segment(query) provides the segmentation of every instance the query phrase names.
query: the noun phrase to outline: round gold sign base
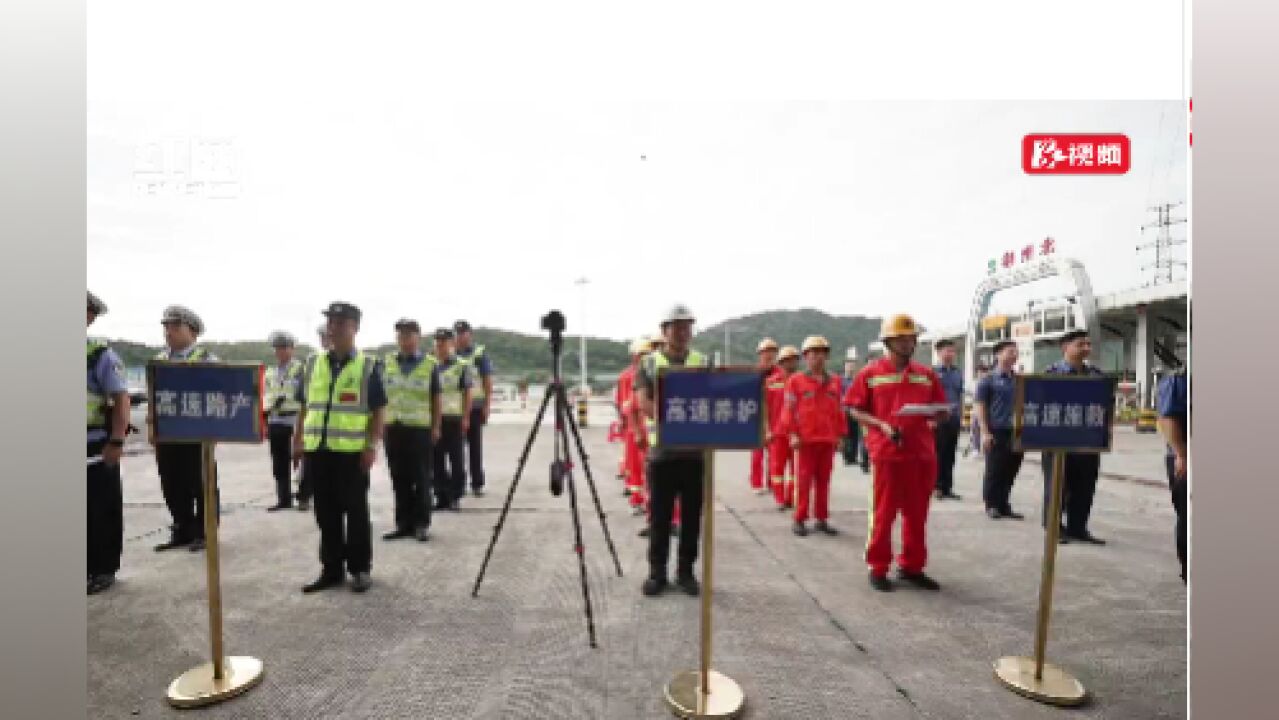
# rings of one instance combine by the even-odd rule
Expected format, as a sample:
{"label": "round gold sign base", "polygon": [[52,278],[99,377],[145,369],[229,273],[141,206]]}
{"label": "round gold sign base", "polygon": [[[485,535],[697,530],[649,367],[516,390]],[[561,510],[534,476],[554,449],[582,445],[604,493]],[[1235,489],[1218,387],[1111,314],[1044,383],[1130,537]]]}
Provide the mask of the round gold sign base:
{"label": "round gold sign base", "polygon": [[995,663],[995,675],[1002,684],[1016,693],[1040,702],[1060,706],[1074,706],[1082,704],[1087,696],[1087,692],[1080,682],[1059,667],[1045,663],[1041,679],[1035,680],[1035,659],[1024,657],[1003,657]]}
{"label": "round gold sign base", "polygon": [[665,697],[667,704],[674,714],[682,718],[704,719],[709,718],[720,719],[735,718],[742,712],[745,700],[743,691],[737,683],[730,678],[712,669],[708,674],[710,691],[706,701],[706,706],[699,713],[698,708],[700,697],[700,672],[696,670],[681,673],[671,680],[665,688]]}
{"label": "round gold sign base", "polygon": [[259,683],[263,677],[264,669],[262,661],[251,657],[235,656],[225,658],[223,663],[224,677],[220,680],[214,680],[212,662],[202,664],[188,671],[171,683],[168,690],[168,701],[178,708],[190,708],[214,704],[242,694]]}

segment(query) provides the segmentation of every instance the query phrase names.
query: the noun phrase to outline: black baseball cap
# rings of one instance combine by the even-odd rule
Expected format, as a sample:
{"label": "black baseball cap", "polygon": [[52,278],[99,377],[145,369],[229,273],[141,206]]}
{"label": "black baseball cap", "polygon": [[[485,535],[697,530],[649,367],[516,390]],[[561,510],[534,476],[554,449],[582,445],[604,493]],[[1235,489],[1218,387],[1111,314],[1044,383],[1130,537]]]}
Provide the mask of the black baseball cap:
{"label": "black baseball cap", "polygon": [[454,334],[452,330],[443,327],[437,329],[434,334],[434,340],[450,340],[454,339]]}
{"label": "black baseball cap", "polygon": [[349,319],[353,319],[358,322],[362,316],[360,309],[354,305],[346,302],[336,301],[330,304],[326,310],[322,311],[322,314],[328,317],[335,317]]}
{"label": "black baseball cap", "polygon": [[465,320],[459,320],[454,323],[453,329],[457,333],[470,332],[472,329],[471,325]]}
{"label": "black baseball cap", "polygon": [[998,354],[1006,347],[1010,346],[1014,346],[1017,344],[1011,340],[1000,340],[994,345],[993,350],[993,354]]}
{"label": "black baseball cap", "polygon": [[406,318],[402,318],[395,323],[395,330],[400,331],[409,331],[420,334],[421,332],[420,326],[418,322],[412,319]]}
{"label": "black baseball cap", "polygon": [[949,347],[954,347],[955,345],[954,341],[950,339],[941,339],[935,343],[935,349],[940,350]]}

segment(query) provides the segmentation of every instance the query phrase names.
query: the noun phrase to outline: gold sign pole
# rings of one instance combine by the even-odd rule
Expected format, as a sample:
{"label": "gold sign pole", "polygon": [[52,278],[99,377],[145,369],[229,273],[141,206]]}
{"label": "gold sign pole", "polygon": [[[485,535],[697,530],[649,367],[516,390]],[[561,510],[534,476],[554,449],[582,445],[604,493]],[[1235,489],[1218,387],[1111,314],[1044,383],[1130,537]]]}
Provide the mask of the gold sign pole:
{"label": "gold sign pole", "polygon": [[703,584],[701,596],[700,661],[698,670],[680,673],[667,684],[665,694],[668,707],[681,718],[736,718],[743,709],[745,698],[740,686],[730,678],[711,669],[712,611],[714,551],[713,514],[713,496],[714,453],[708,450],[704,455],[703,502]]}
{"label": "gold sign pole", "polygon": [[1043,703],[1064,706],[1080,705],[1086,697],[1086,691],[1080,682],[1064,670],[1045,662],[1045,656],[1055,574],[1055,562],[1060,536],[1061,509],[1064,486],[1065,452],[1053,452],[1050,500],[1047,516],[1044,553],[1035,643],[1034,658],[1018,657],[1003,657],[995,665],[995,674],[999,681],[1012,691]]}
{"label": "gold sign pole", "polygon": [[260,682],[263,675],[263,662],[255,658],[242,656],[224,657],[223,650],[218,531],[219,506],[217,496],[213,444],[207,441],[202,443],[202,463],[207,582],[212,660],[188,671],[173,681],[168,690],[168,699],[172,705],[182,708],[203,706],[229,699],[245,692]]}

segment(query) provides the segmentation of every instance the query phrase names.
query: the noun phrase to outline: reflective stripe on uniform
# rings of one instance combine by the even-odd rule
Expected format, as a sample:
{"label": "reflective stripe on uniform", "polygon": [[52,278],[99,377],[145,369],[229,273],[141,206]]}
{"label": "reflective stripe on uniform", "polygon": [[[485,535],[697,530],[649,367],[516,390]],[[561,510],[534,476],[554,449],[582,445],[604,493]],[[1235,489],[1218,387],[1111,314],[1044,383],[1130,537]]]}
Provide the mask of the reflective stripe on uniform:
{"label": "reflective stripe on uniform", "polygon": [[481,400],[485,399],[486,395],[483,385],[482,378],[479,372],[479,361],[484,355],[486,350],[483,345],[476,346],[470,355],[465,357],[460,354],[456,354],[456,359],[461,363],[468,365],[474,369],[474,375],[472,389],[472,401]]}
{"label": "reflective stripe on uniform", "polygon": [[[296,385],[300,381],[302,374],[302,363],[295,359],[290,361],[282,375],[278,365],[268,367],[265,374],[264,401],[265,407],[269,410],[283,414],[290,414],[298,412],[302,404],[295,399]],[[276,402],[281,397],[285,398],[278,409],[273,410]]]}
{"label": "reflective stripe on uniform", "polygon": [[[106,411],[107,399],[105,395],[94,391],[92,387],[87,387],[87,393],[86,412],[88,429],[105,429],[107,425]],[[86,360],[90,363],[89,372],[91,373],[97,357],[108,348],[106,344],[95,340],[87,340]]]}

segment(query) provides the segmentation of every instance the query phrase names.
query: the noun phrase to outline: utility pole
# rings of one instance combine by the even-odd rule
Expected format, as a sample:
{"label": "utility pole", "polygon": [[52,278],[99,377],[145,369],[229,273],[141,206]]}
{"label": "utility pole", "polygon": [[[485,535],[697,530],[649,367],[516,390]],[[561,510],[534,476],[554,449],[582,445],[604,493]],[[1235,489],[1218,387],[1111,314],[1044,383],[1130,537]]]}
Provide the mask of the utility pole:
{"label": "utility pole", "polygon": [[1138,252],[1153,248],[1155,255],[1154,263],[1143,267],[1142,270],[1153,270],[1152,280],[1148,285],[1157,285],[1163,283],[1170,283],[1174,281],[1174,268],[1179,266],[1184,267],[1186,263],[1174,257],[1173,247],[1186,243],[1185,238],[1173,238],[1171,231],[1173,225],[1185,223],[1186,218],[1172,218],[1172,210],[1184,204],[1183,202],[1152,206],[1148,210],[1156,214],[1155,220],[1142,226],[1141,231],[1143,235],[1149,230],[1157,231],[1154,241],[1137,247]]}

